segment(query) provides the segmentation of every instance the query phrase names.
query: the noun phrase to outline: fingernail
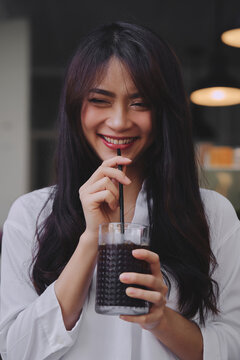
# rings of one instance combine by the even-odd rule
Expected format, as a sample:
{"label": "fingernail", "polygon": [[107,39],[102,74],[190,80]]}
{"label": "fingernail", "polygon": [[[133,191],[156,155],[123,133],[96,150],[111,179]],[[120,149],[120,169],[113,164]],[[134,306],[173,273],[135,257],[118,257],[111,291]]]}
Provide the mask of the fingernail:
{"label": "fingernail", "polygon": [[122,280],[127,280],[128,279],[128,275],[124,274],[120,274],[119,279]]}
{"label": "fingernail", "polygon": [[127,288],[126,291],[127,296],[128,295],[132,295],[136,294],[136,290],[133,288]]}
{"label": "fingernail", "polygon": [[130,184],[131,182],[131,181],[126,175],[124,178],[127,183]]}
{"label": "fingernail", "polygon": [[133,256],[134,255],[138,255],[141,254],[141,249],[135,249],[133,250],[132,251]]}
{"label": "fingernail", "polygon": [[133,252],[131,253],[137,253],[135,254],[139,253],[139,249],[135,249],[131,251]]}

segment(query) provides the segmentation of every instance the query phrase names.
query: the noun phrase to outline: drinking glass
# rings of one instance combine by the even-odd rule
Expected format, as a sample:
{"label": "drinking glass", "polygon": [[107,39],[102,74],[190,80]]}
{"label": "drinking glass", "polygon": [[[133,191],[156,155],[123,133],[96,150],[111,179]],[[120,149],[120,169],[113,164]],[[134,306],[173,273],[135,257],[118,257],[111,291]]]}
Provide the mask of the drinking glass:
{"label": "drinking glass", "polygon": [[123,284],[119,279],[120,274],[124,272],[150,273],[150,265],[145,261],[134,258],[132,254],[132,250],[141,248],[145,249],[149,249],[149,227],[143,225],[131,223],[107,223],[99,225],[99,245],[97,271],[96,303],[95,308],[97,313],[113,315],[137,315],[144,314],[149,312],[149,303],[141,299],[132,298],[126,295],[126,288],[130,286],[132,287],[145,288],[138,285]]}

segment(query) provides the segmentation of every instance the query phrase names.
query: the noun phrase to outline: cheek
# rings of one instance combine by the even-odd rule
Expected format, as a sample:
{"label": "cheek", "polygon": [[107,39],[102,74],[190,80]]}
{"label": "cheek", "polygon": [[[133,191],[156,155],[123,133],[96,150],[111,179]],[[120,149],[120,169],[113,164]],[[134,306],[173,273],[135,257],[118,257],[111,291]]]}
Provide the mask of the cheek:
{"label": "cheek", "polygon": [[81,111],[81,120],[82,128],[85,129],[91,130],[92,129],[98,125],[98,120],[99,116],[98,111],[97,109],[94,109],[86,103],[84,104],[83,105]]}
{"label": "cheek", "polygon": [[99,109],[93,106],[87,102],[84,102],[82,106],[81,113],[81,120],[82,126],[89,129],[95,127],[102,121],[103,115],[102,109]]}
{"label": "cheek", "polygon": [[151,114],[146,114],[142,113],[141,116],[139,116],[137,121],[138,125],[141,129],[141,132],[147,135],[150,135],[152,132],[152,118]]}

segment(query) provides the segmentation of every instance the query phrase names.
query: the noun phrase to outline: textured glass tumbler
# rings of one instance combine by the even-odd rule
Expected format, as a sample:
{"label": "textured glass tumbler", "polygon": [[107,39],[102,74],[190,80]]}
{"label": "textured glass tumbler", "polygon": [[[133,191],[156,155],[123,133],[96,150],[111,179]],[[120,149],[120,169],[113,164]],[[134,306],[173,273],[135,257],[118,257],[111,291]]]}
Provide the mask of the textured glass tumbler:
{"label": "textured glass tumbler", "polygon": [[147,226],[130,223],[124,223],[124,233],[121,223],[109,223],[99,225],[99,245],[97,269],[96,302],[95,308],[97,313],[113,315],[137,315],[144,314],[149,312],[149,303],[143,300],[130,297],[126,295],[126,288],[130,286],[144,288],[138,285],[123,284],[119,279],[120,274],[124,272],[151,273],[149,264],[145,261],[134,258],[132,254],[132,250],[140,248],[149,249],[149,229]]}

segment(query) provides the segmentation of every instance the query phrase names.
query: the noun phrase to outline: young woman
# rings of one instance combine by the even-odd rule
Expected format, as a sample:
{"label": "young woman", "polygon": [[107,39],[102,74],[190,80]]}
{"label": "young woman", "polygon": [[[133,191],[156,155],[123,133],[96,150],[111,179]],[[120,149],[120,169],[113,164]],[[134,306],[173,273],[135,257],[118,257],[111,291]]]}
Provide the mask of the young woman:
{"label": "young woman", "polygon": [[[4,227],[2,263],[0,347],[3,359],[12,360],[102,359],[107,360],[155,360],[172,359],[239,360],[240,352],[240,259],[240,224],[230,203],[215,192],[199,189],[192,140],[188,105],[185,95],[177,59],[168,45],[150,30],[133,24],[119,22],[99,28],[84,38],[67,71],[59,112],[60,128],[57,156],[57,181],[55,186],[35,191],[19,198],[12,207]],[[127,284],[145,285],[146,290],[129,286],[126,291],[128,296],[146,300],[152,303],[149,314],[134,316],[106,316],[95,313],[95,271],[98,246],[98,228],[101,223],[119,221],[119,183],[124,185],[125,221],[150,225],[151,232],[151,250],[133,250],[133,257],[146,260],[150,264],[151,274],[122,273],[119,280]],[[116,156],[116,148],[121,148],[123,156]],[[117,170],[122,164],[124,171]]]}

